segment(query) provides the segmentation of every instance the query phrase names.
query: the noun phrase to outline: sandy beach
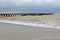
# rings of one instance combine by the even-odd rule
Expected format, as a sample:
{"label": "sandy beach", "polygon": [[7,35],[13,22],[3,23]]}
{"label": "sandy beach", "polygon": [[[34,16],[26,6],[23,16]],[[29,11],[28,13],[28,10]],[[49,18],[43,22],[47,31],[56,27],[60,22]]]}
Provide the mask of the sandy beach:
{"label": "sandy beach", "polygon": [[56,29],[50,29],[37,27],[28,26],[18,25],[10,24],[4,23],[0,23],[0,40],[60,40],[60,30]]}

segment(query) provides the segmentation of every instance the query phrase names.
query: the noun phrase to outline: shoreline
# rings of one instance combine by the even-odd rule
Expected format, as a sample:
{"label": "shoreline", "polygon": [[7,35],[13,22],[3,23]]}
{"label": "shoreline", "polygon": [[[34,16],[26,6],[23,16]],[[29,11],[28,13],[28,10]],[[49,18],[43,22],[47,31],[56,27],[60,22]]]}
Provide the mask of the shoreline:
{"label": "shoreline", "polygon": [[27,22],[20,21],[16,21],[4,20],[0,20],[0,22],[5,23],[15,24],[20,25],[31,26],[36,27],[47,28],[58,29],[60,29],[60,27],[56,26],[58,27],[52,25],[44,24],[35,23]]}

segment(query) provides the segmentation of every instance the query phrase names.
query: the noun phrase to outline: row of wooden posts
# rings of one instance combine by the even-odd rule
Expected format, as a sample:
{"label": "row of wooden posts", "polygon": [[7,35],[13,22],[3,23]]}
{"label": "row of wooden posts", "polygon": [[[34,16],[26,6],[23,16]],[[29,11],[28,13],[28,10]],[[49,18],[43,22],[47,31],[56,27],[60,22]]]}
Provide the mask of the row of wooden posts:
{"label": "row of wooden posts", "polygon": [[19,16],[17,15],[22,16],[29,16],[27,15],[31,16],[35,16],[38,15],[36,16],[47,15],[52,15],[54,13],[42,13],[38,14],[36,13],[34,14],[32,13],[28,14],[30,13],[26,14],[20,13],[22,14],[18,13],[20,14],[16,13],[12,14],[14,13],[8,14],[9,13],[5,14],[1,14],[0,12],[0,16],[7,16],[5,17],[14,16]]}
{"label": "row of wooden posts", "polygon": [[[15,16],[19,16],[16,14],[1,14],[0,16],[4,16],[8,17]],[[40,15],[31,15],[33,14],[29,15],[21,14],[23,15],[18,15],[21,16],[42,16]]]}
{"label": "row of wooden posts", "polygon": [[0,16],[6,16],[4,17],[14,16],[18,16],[15,14],[0,14]]}

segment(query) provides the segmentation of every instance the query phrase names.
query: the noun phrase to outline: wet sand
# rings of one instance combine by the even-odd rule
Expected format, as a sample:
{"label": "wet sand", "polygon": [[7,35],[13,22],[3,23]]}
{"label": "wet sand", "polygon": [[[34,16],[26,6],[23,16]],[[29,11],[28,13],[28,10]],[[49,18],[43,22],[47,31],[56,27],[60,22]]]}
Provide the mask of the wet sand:
{"label": "wet sand", "polygon": [[10,24],[4,23],[0,23],[0,40],[60,40],[60,30],[56,29],[50,29],[37,27],[28,26],[18,25]]}

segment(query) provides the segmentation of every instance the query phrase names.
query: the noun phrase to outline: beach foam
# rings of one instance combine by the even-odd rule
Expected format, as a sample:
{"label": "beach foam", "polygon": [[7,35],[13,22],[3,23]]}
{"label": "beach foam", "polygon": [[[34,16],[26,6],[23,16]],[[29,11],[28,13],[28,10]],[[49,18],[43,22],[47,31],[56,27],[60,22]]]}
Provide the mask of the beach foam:
{"label": "beach foam", "polygon": [[30,26],[37,27],[49,28],[51,28],[60,29],[60,27],[56,27],[52,25],[44,24],[36,23],[26,22],[20,21],[16,21],[4,20],[0,20],[0,22],[7,23],[15,24],[22,25]]}

